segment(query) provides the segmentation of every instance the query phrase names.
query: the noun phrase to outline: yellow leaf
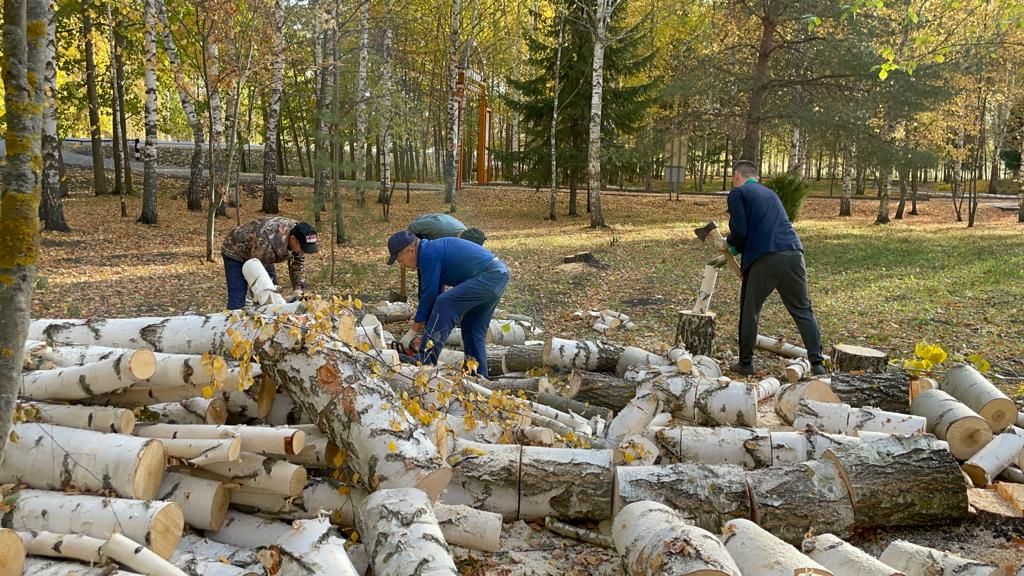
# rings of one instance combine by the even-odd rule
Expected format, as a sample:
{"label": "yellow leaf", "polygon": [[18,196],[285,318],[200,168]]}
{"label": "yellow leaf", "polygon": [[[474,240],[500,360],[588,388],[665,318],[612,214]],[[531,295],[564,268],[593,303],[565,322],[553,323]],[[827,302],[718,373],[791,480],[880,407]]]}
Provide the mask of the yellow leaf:
{"label": "yellow leaf", "polygon": [[354,308],[358,310],[362,308],[364,306],[363,305],[360,299],[356,298],[355,300],[354,298],[353,304]]}
{"label": "yellow leaf", "polygon": [[364,341],[365,342],[360,342],[358,345],[358,349],[362,352],[367,353],[365,352],[369,352],[370,348],[370,344],[369,343]]}
{"label": "yellow leaf", "polygon": [[339,451],[339,452],[335,454],[332,463],[335,468],[339,467],[343,464],[344,460],[343,453]]}
{"label": "yellow leaf", "polygon": [[389,452],[395,453],[398,449],[397,445],[394,440],[390,440],[388,444],[388,448]]}
{"label": "yellow leaf", "polygon": [[203,397],[207,399],[211,398],[213,395],[213,388],[210,386],[205,386],[201,391]]}
{"label": "yellow leaf", "polygon": [[398,432],[402,430],[402,423],[397,420],[392,420],[390,427],[392,431]]}
{"label": "yellow leaf", "polygon": [[359,541],[359,534],[354,529],[352,533],[351,533],[349,538],[351,542],[356,543]]}
{"label": "yellow leaf", "polygon": [[350,494],[350,488],[347,486],[342,485],[338,486],[337,490],[340,495],[346,495]]}
{"label": "yellow leaf", "polygon": [[18,443],[18,442],[20,438],[16,432],[12,430],[9,435],[9,441],[14,444]]}
{"label": "yellow leaf", "polygon": [[218,557],[218,562],[219,562],[223,564],[230,564],[230,563],[229,559],[225,556],[222,555]]}
{"label": "yellow leaf", "polygon": [[623,456],[625,463],[629,463],[634,462],[635,458],[633,454],[630,450],[625,450]]}

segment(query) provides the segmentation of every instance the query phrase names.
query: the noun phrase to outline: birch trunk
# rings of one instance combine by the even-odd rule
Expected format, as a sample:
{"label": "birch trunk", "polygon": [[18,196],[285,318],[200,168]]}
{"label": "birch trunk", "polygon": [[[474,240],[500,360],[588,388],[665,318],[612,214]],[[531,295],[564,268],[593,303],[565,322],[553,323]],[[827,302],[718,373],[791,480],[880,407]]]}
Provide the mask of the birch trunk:
{"label": "birch trunk", "polygon": [[319,90],[316,107],[316,130],[314,134],[315,160],[313,168],[314,188],[314,220],[317,225],[321,223],[321,215],[324,210],[328,183],[330,158],[329,154],[330,144],[328,136],[331,98],[334,91],[334,63],[331,57],[332,35],[331,29],[326,29],[314,39],[321,47],[321,58],[317,61],[320,69],[319,78]]}
{"label": "birch trunk", "polygon": [[527,521],[548,516],[553,516],[564,519],[580,519],[601,520],[609,517],[613,490],[614,475],[611,450],[595,450],[552,448],[526,446],[521,451],[520,473],[519,518]]}
{"label": "birch trunk", "polygon": [[223,128],[220,95],[220,74],[219,47],[213,43],[201,47],[205,89],[207,98],[207,114],[210,127],[210,143],[208,147],[208,174],[207,183],[209,190],[209,196],[207,206],[206,257],[208,262],[214,262],[214,237],[216,215],[226,216],[224,205],[224,195],[221,182],[221,172],[224,168],[223,155]]}
{"label": "birch trunk", "polygon": [[854,511],[849,490],[835,464],[827,460],[817,460],[786,467],[773,467],[754,471],[746,474],[754,509],[752,517],[757,524],[777,537],[792,544],[800,543],[807,533],[829,532],[848,535],[854,523]]}
{"label": "birch trunk", "polygon": [[158,422],[170,424],[205,424],[220,425],[225,423],[227,418],[227,410],[224,401],[219,397],[206,398],[195,397],[176,402],[156,404],[148,406],[143,410],[144,414],[151,417],[155,415]]}
{"label": "birch trunk", "polygon": [[[389,20],[384,22],[383,57],[381,74],[383,82],[381,108],[382,138],[380,181],[380,199],[382,203],[387,196],[391,187],[392,173],[393,168],[391,160],[392,156],[392,123],[393,113],[391,109],[392,105],[393,77],[393,30]],[[385,9],[388,19],[390,16],[391,6],[389,1]]]}
{"label": "birch trunk", "polygon": [[884,550],[879,559],[885,564],[903,572],[908,576],[929,576],[935,574],[949,574],[959,576],[995,576],[1001,573],[1000,569],[996,566],[964,558],[938,550],[921,546],[902,540],[895,540]]}
{"label": "birch trunk", "polygon": [[836,576],[906,576],[894,568],[888,566],[870,555],[832,534],[827,533],[816,536],[810,536],[804,540],[800,549],[813,560],[826,567]]}
{"label": "birch trunk", "polygon": [[30,556],[25,559],[24,568],[24,573],[18,572],[16,576],[62,576],[73,574],[77,576],[110,576],[115,573],[115,567],[111,565],[91,566],[81,563],[57,559],[50,559]]}
{"label": "birch trunk", "polygon": [[26,402],[22,404],[35,410],[34,420],[65,427],[104,432],[131,434],[137,421],[132,411],[123,408],[53,404],[38,402]]}
{"label": "birch trunk", "polygon": [[472,508],[501,514],[508,521],[517,520],[519,508],[521,445],[499,445],[481,444],[460,439],[455,441],[447,460],[453,471],[453,477],[450,485],[442,497],[442,502],[449,505],[466,505]]}
{"label": "birch trunk", "polygon": [[116,64],[119,58],[118,48],[114,31],[117,25],[111,5],[107,3],[106,12],[108,33],[107,37],[109,61],[108,70],[110,74],[112,130],[112,150],[114,173],[114,188],[112,193],[119,196],[121,203],[122,211],[121,218],[127,218],[124,191],[124,176],[123,165],[124,157],[122,146],[121,126],[119,121],[122,103],[118,97],[119,88],[117,82]]}
{"label": "birch trunk", "polygon": [[[79,534],[62,534],[44,531],[27,531],[19,533],[26,552],[32,555],[75,560],[91,564],[105,562],[100,551],[105,541],[101,539]],[[0,543],[2,544],[4,530],[0,530]],[[0,567],[5,565],[0,563]]]}
{"label": "birch trunk", "polygon": [[607,26],[613,12],[620,0],[595,0],[596,8],[593,13],[592,31],[593,37],[593,46],[591,92],[591,101],[587,163],[589,198],[589,209],[591,213],[591,228],[605,227],[600,195],[601,183],[601,141],[604,62],[605,49],[607,45]]}
{"label": "birch trunk", "polygon": [[421,491],[411,488],[378,490],[361,503],[358,518],[359,531],[367,545],[367,549],[375,576],[404,576],[410,574],[457,576],[457,570],[432,508],[429,496]]}
{"label": "birch trunk", "polygon": [[285,52],[284,39],[284,26],[285,22],[283,0],[275,0],[273,11],[274,19],[272,33],[273,57],[269,101],[264,138],[263,171],[263,194],[261,211],[265,214],[275,214],[279,213],[277,182],[276,178],[278,170],[277,159],[278,132],[280,128],[281,102],[283,89]]}
{"label": "birch trunk", "polygon": [[238,436],[241,440],[241,451],[262,455],[293,455],[301,452],[305,444],[305,433],[301,430],[283,427],[246,426],[194,425],[147,424],[136,429],[136,435],[141,437],[177,439],[229,439]]}
{"label": "birch trunk", "polygon": [[174,472],[166,473],[158,494],[158,500],[177,503],[181,508],[186,524],[200,530],[218,530],[222,525],[226,516],[230,499],[229,492],[222,482],[200,478]]}
{"label": "birch trunk", "polygon": [[105,175],[104,157],[102,147],[102,135],[100,125],[100,118],[99,101],[97,91],[96,72],[92,26],[91,1],[85,0],[81,5],[82,32],[83,36],[88,110],[91,142],[94,193],[99,196],[108,194]]}
{"label": "birch trunk", "polygon": [[711,465],[719,465],[728,464],[741,466],[747,470],[772,466],[772,451],[774,443],[767,429],[725,427],[711,428],[684,426],[663,428],[657,432],[657,441],[679,460]]}
{"label": "birch trunk", "polygon": [[13,427],[20,440],[8,445],[5,463],[0,472],[0,482],[24,483],[39,489],[61,490],[73,485],[79,489],[94,491],[113,491],[126,498],[150,499],[154,497],[164,474],[165,454],[163,447],[159,442],[118,434],[107,434],[37,423],[23,423]]}
{"label": "birch trunk", "polygon": [[992,440],[992,432],[988,422],[966,406],[942,390],[932,390],[923,391],[915,398],[911,406],[911,412],[915,415],[927,418],[927,429],[938,438],[948,442],[951,453],[957,458],[963,460],[967,460]]}
{"label": "birch trunk", "polygon": [[[0,466],[4,458],[4,446],[8,441],[22,372],[23,348],[30,315],[32,290],[36,279],[39,232],[38,222],[40,197],[42,118],[45,36],[48,5],[42,0],[10,0],[4,7],[3,41],[4,70],[3,74],[6,132],[6,163],[3,169],[2,214],[3,224],[0,228],[0,313],[0,349],[8,352],[0,355]],[[35,34],[28,34],[27,30],[36,30]]]}
{"label": "birch trunk", "polygon": [[462,0],[452,0],[452,7],[451,26],[448,45],[446,98],[447,102],[446,114],[447,128],[446,132],[445,177],[445,184],[444,203],[449,204],[450,212],[455,213],[457,205],[457,176],[460,141],[460,96],[458,92],[458,80],[461,69],[460,53],[462,48],[461,31],[461,15]]}
{"label": "birch trunk", "polygon": [[21,531],[51,532],[61,534],[80,534],[97,538],[107,538],[113,531],[118,531],[135,540],[146,543],[153,551],[165,558],[170,557],[181,538],[184,524],[183,510],[175,502],[134,500],[25,489],[14,493],[15,500],[13,508],[2,514],[3,525]]}
{"label": "birch trunk", "polygon": [[744,519],[735,519],[727,522],[722,529],[722,540],[729,554],[733,557],[744,576],[833,576],[832,572],[751,521]]}
{"label": "birch trunk", "polygon": [[613,515],[631,503],[649,500],[661,503],[681,512],[698,527],[711,531],[718,531],[725,521],[735,518],[750,518],[753,511],[744,470],[738,466],[722,465],[712,466],[693,463],[681,463],[663,466],[618,467],[615,471],[616,477]]}
{"label": "birch trunk", "polygon": [[56,7],[54,3],[48,3],[45,65],[43,81],[43,89],[44,107],[42,121],[42,135],[41,146],[43,158],[43,166],[40,215],[45,230],[65,232],[71,231],[65,220],[61,195],[61,172],[56,101],[57,50],[56,45]]}
{"label": "birch trunk", "polygon": [[499,548],[499,543],[502,526],[502,518],[500,514],[476,510],[467,506],[452,506],[441,504],[434,504],[432,508],[444,538],[448,544],[474,550],[489,552],[497,552]]}
{"label": "birch trunk", "polygon": [[367,79],[369,48],[369,2],[362,2],[359,6],[359,49],[356,91],[354,100],[356,109],[356,133],[353,148],[357,185],[357,203],[361,206],[365,205],[365,193],[364,186],[367,179],[366,168],[365,145],[367,137],[367,104],[370,96]]}
{"label": "birch trunk", "polygon": [[241,454],[241,438],[236,437],[228,439],[161,439],[161,443],[164,445],[167,456],[185,461],[194,466],[201,466],[207,464],[237,461]]}
{"label": "birch trunk", "polygon": [[144,224],[156,224],[158,220],[157,211],[157,174],[156,170],[157,154],[157,81],[156,72],[157,62],[155,10],[154,4],[158,0],[144,0],[144,50],[145,54],[144,73],[145,95],[144,118],[145,134],[143,191],[143,207],[138,221]]}
{"label": "birch trunk", "polygon": [[556,138],[559,108],[559,101],[561,58],[564,30],[563,16],[558,16],[558,23],[559,30],[556,48],[556,60],[553,78],[553,97],[552,118],[549,136],[550,154],[551,185],[549,201],[549,210],[548,219],[552,221],[557,220],[556,212],[558,179],[557,170],[557,155]]}
{"label": "birch trunk", "polygon": [[109,538],[102,548],[103,556],[149,576],[188,576],[165,559],[139,543],[128,538],[119,533],[115,532]]}
{"label": "birch trunk", "polygon": [[545,365],[561,368],[579,368],[587,370],[613,373],[623,352],[623,347],[605,342],[578,341],[549,337],[544,345],[543,360]]}
{"label": "birch trunk", "polygon": [[222,478],[250,488],[293,497],[300,495],[307,481],[307,474],[305,468],[283,461],[277,461],[254,454],[243,452],[237,462],[209,463],[200,467],[203,471],[211,473],[218,479]]}
{"label": "birch trunk", "polygon": [[82,400],[122,390],[144,380],[154,374],[156,367],[155,355],[149,350],[136,350],[126,352],[109,359],[85,365],[53,370],[41,370],[30,372],[24,375],[21,393],[25,397],[38,400]]}
{"label": "birch trunk", "polygon": [[947,373],[940,386],[941,389],[960,401],[987,421],[994,433],[1000,432],[1010,425],[1014,423],[1017,417],[1017,409],[1015,403],[972,366],[962,365],[951,368]]}

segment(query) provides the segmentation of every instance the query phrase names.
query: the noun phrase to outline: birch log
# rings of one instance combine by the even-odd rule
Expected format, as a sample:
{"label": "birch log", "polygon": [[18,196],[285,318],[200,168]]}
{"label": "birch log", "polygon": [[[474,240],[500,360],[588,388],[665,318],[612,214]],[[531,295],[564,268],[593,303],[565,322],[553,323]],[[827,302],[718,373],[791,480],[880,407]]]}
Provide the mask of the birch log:
{"label": "birch log", "polygon": [[927,418],[928,431],[940,439],[948,442],[950,450],[955,457],[962,460],[967,460],[992,440],[992,431],[988,422],[972,410],[949,394],[941,390],[928,390],[918,395],[911,406],[911,414]]}
{"label": "birch log", "polygon": [[195,397],[176,402],[148,405],[145,409],[153,414],[158,422],[169,424],[205,424],[220,425],[225,423],[227,418],[227,410],[225,402],[222,398],[216,396],[209,398]]}
{"label": "birch log", "polygon": [[972,366],[968,365],[960,365],[950,369],[940,385],[941,389],[960,401],[987,421],[993,432],[1000,432],[1010,425],[1015,423],[1017,416],[1017,409],[1015,403]]}
{"label": "birch log", "polygon": [[1002,434],[996,435],[993,440],[976,453],[963,465],[963,469],[969,476],[974,486],[983,488],[989,486],[1002,471],[1012,464],[1017,463],[1024,452],[1024,435],[1019,435],[1011,431]]}
{"label": "birch log", "polygon": [[793,427],[797,429],[803,429],[808,426],[812,426],[819,431],[832,434],[844,434],[847,430],[851,409],[849,405],[841,403],[830,403],[805,399],[801,400],[797,408],[796,415],[792,423]]}
{"label": "birch log", "polygon": [[131,434],[136,422],[135,414],[130,410],[113,407],[73,405],[54,404],[39,402],[24,402],[22,406],[31,407],[35,412],[33,420],[69,428],[75,428],[100,432]]}
{"label": "birch log", "polygon": [[456,576],[458,573],[431,506],[431,501],[428,494],[413,488],[379,490],[369,495],[360,506],[358,517],[358,528],[367,547],[374,573],[378,576],[406,576],[411,574]]}
{"label": "birch log", "polygon": [[252,453],[242,452],[238,462],[211,463],[201,466],[201,470],[211,473],[217,477],[236,482],[244,486],[287,496],[298,496],[307,482],[307,472],[303,467],[284,461],[271,459]]}
{"label": "birch log", "polygon": [[934,549],[921,546],[902,540],[895,540],[887,546],[879,558],[882,562],[904,573],[908,576],[928,576],[949,574],[959,576],[995,576],[1001,573],[1000,569],[993,565],[959,557]]}
{"label": "birch log", "polygon": [[802,358],[806,359],[808,356],[806,349],[787,343],[783,339],[767,337],[762,335],[758,335],[755,342],[755,347],[759,349],[772,352],[780,356],[788,358]]}
{"label": "birch log", "polygon": [[817,536],[810,536],[802,542],[802,551],[812,559],[827,568],[836,576],[906,576],[906,575],[832,534],[825,533]]}
{"label": "birch log", "polygon": [[198,466],[215,463],[234,462],[240,458],[241,452],[241,439],[237,437],[222,439],[161,439],[160,441],[164,446],[167,456],[183,460],[194,466]]}
{"label": "birch log", "polygon": [[968,505],[965,481],[953,456],[929,437],[919,436],[902,437],[892,436],[886,439],[869,442],[834,445],[825,453],[824,458],[833,461],[840,469],[850,491],[857,526],[866,528],[950,523],[966,517]]}
{"label": "birch log", "polygon": [[709,428],[685,426],[676,426],[663,429],[657,432],[657,439],[674,457],[680,460],[712,465],[728,464],[741,466],[746,469],[753,469],[766,467],[772,465],[772,441],[767,429],[757,429],[733,427]]}
{"label": "birch log", "polygon": [[357,572],[349,559],[344,547],[345,541],[337,537],[329,535],[330,523],[324,518],[305,520],[298,520],[293,523],[288,533],[261,549],[257,555],[269,574],[284,576],[318,576],[322,575],[341,576],[356,576]]}
{"label": "birch log", "polygon": [[516,345],[508,348],[502,358],[502,373],[506,373],[524,372],[544,366],[544,345]]}
{"label": "birch log", "polygon": [[170,560],[174,565],[183,569],[187,574],[201,576],[262,576],[266,573],[264,568],[258,564],[248,567],[240,567],[225,563],[215,558],[203,557],[194,553],[178,551]]}
{"label": "birch log", "polygon": [[502,515],[495,513],[477,510],[463,505],[452,506],[436,503],[433,506],[433,511],[445,540],[448,544],[474,550],[489,552],[497,552],[499,548],[499,543],[502,526]]}
{"label": "birch log", "polygon": [[13,530],[5,528],[0,528],[0,576],[22,576],[25,565],[26,557],[26,550],[21,537],[18,533]]}
{"label": "birch log", "polygon": [[621,378],[629,368],[635,365],[668,366],[670,363],[668,359],[664,357],[636,347],[628,346],[623,349],[615,368],[615,374]]}
{"label": "birch log", "polygon": [[527,521],[548,516],[555,516],[562,519],[578,519],[601,520],[609,517],[613,492],[614,474],[612,462],[613,451],[563,448],[552,448],[527,446],[522,448],[520,469],[519,518]]}
{"label": "birch log", "polygon": [[165,476],[158,495],[159,500],[178,503],[183,513],[185,523],[194,528],[202,530],[218,530],[224,522],[230,501],[229,493],[222,483],[175,472],[169,472]]}
{"label": "birch log", "polygon": [[781,387],[776,395],[774,408],[777,415],[787,424],[792,424],[796,417],[796,412],[801,400],[805,398],[811,400],[822,402],[839,403],[839,399],[824,380],[812,380],[805,382],[791,383]]}
{"label": "birch log", "polygon": [[149,576],[187,576],[186,574],[155,552],[119,533],[113,533],[102,548],[103,556]]}
{"label": "birch log", "polygon": [[[65,534],[42,531],[19,532],[26,553],[35,556],[42,556],[80,561],[91,564],[96,563],[102,563],[104,559],[100,551],[106,540],[79,534]],[[0,551],[4,547],[0,542]],[[0,541],[4,539],[0,536]]]}
{"label": "birch log", "polygon": [[792,466],[765,468],[748,473],[747,477],[754,509],[753,519],[757,524],[777,537],[792,544],[799,544],[808,533],[830,532],[848,535],[854,522],[854,513],[849,490],[842,478],[836,465],[828,459],[801,463]]}
{"label": "birch log", "polygon": [[184,524],[182,508],[174,502],[134,500],[34,490],[21,490],[16,493],[13,509],[3,513],[2,524],[20,531],[43,531],[65,534],[76,533],[103,539],[107,538],[113,531],[119,531],[135,540],[144,543],[164,558],[169,557],[181,538]]}
{"label": "birch log", "polygon": [[259,259],[253,258],[245,262],[242,267],[242,273],[249,286],[249,290],[253,298],[257,305],[261,306],[269,304],[284,304],[285,300],[278,292],[274,283],[263,264]]}
{"label": "birch log", "polygon": [[758,382],[755,386],[757,400],[759,403],[775,397],[782,385],[778,378],[769,377]]}
{"label": "birch log", "polygon": [[749,520],[743,519],[734,519],[725,523],[722,529],[722,540],[727,550],[736,562],[744,576],[832,576],[832,572]]}
{"label": "birch log", "polygon": [[120,434],[108,434],[38,423],[21,423],[12,428],[19,438],[17,442],[9,442],[5,450],[4,463],[0,470],[0,483],[23,483],[38,489],[59,490],[73,486],[82,490],[97,491],[113,491],[126,498],[150,499],[156,495],[165,470],[165,450],[159,442]]}
{"label": "birch log", "polygon": [[220,559],[227,564],[239,567],[251,566],[258,562],[255,551],[245,548],[241,548],[218,542],[192,534],[186,534],[180,542],[172,558],[182,553],[190,553],[200,557]]}
{"label": "birch log", "polygon": [[630,504],[618,512],[612,525],[612,535],[616,549],[622,558],[626,574],[631,576],[666,575],[730,576],[741,576],[739,569],[719,539],[709,532],[693,526],[681,515],[665,505],[654,502],[643,501]]}
{"label": "birch log", "polygon": [[748,383],[739,381],[719,382],[703,381],[698,386],[694,405],[695,409],[694,421],[700,424],[714,426],[718,425],[757,426],[757,398],[755,388]]}
{"label": "birch log", "polygon": [[927,428],[927,419],[921,416],[910,415],[885,411],[872,407],[863,407],[851,410],[845,432],[849,436],[857,436],[863,432],[878,432],[905,436],[925,433]]}
{"label": "birch log", "polygon": [[20,393],[24,397],[39,400],[81,400],[121,390],[146,379],[154,373],[156,365],[153,353],[147,350],[137,350],[124,353],[114,358],[85,365],[29,372],[23,375]]}
{"label": "birch log", "polygon": [[685,374],[689,374],[693,366],[692,356],[685,348],[679,347],[673,347],[666,353],[666,357],[674,364],[679,372]]}
{"label": "birch log", "polygon": [[64,576],[110,576],[115,573],[116,567],[112,565],[91,566],[81,563],[56,559],[29,556],[25,559],[24,572],[18,571],[16,576]]}
{"label": "birch log", "polygon": [[661,399],[651,386],[644,385],[638,388],[636,395],[609,423],[606,435],[609,440],[616,442],[628,435],[640,434],[645,430],[656,415],[662,411],[662,403]]}
{"label": "birch log", "polygon": [[518,445],[490,445],[457,439],[447,459],[453,470],[452,482],[442,496],[441,502],[451,505],[466,505],[472,508],[501,514],[506,521],[519,519],[520,459],[523,447]]}
{"label": "birch log", "polygon": [[696,302],[692,308],[693,313],[702,315],[707,313],[709,309],[711,300],[713,296],[718,275],[718,268],[710,265],[705,265],[701,282]]}
{"label": "birch log", "polygon": [[889,372],[875,373],[852,374],[843,372],[833,372],[830,378],[830,384],[833,391],[841,401],[855,407],[871,406],[891,412],[908,413],[910,404],[910,384],[906,373],[902,370],[895,369]]}
{"label": "birch log", "polygon": [[619,443],[614,450],[613,463],[616,466],[647,466],[654,465],[660,454],[660,450],[657,444],[651,440],[641,435],[630,435],[623,438]]}
{"label": "birch log", "polygon": [[570,389],[576,389],[575,394],[571,397],[578,401],[618,411],[628,404],[636,394],[637,384],[609,374],[576,369],[570,377]]}
{"label": "birch log", "polygon": [[248,426],[152,424],[138,427],[134,434],[142,437],[176,439],[228,439],[237,436],[241,439],[241,451],[264,455],[294,455],[302,451],[305,444],[305,433],[300,429],[285,427]]}
{"label": "birch log", "polygon": [[693,368],[691,372],[698,376],[713,380],[717,379],[723,375],[720,364],[714,359],[709,356],[701,355],[697,355],[693,357]]}
{"label": "birch log", "polygon": [[550,336],[545,343],[542,356],[544,364],[555,368],[568,369],[578,368],[586,370],[611,373],[615,372],[619,360],[623,352],[623,347],[613,344],[602,342],[567,340]]}
{"label": "birch log", "polygon": [[[180,354],[154,353],[155,366],[154,373],[138,386],[161,388],[188,385],[198,388],[223,381],[227,378],[228,370],[225,363],[213,360],[204,362],[203,356],[198,354]],[[33,349],[33,359],[42,367],[47,366],[64,367],[77,366],[114,359],[124,353],[132,353],[132,349],[83,344],[62,346],[55,348],[45,348]]]}
{"label": "birch log", "polygon": [[785,377],[788,382],[796,382],[803,379],[810,371],[811,367],[809,361],[804,358],[796,358],[786,366],[784,373]]}
{"label": "birch log", "polygon": [[751,503],[744,471],[739,466],[725,465],[712,466],[695,463],[681,463],[666,466],[616,467],[616,490],[613,509],[613,515],[629,504],[647,500],[662,503],[682,513],[697,526],[707,530],[718,530],[725,521],[735,518],[750,518],[752,512]]}

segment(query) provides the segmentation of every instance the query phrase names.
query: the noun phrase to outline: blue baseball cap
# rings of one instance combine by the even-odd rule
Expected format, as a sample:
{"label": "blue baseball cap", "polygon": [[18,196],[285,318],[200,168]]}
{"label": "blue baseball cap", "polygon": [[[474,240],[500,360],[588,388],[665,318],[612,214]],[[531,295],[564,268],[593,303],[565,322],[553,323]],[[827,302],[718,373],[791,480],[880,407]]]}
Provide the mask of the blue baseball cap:
{"label": "blue baseball cap", "polygon": [[416,236],[412,233],[406,230],[402,230],[391,235],[388,241],[389,258],[386,264],[391,265],[396,261],[398,254],[416,240]]}

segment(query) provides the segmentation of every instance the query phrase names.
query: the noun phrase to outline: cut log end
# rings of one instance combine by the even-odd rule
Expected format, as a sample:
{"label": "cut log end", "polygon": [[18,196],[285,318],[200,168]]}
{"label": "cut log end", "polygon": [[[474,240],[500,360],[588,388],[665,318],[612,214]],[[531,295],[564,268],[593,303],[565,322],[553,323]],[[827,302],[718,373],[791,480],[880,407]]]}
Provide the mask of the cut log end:
{"label": "cut log end", "polygon": [[425,492],[432,502],[436,502],[442,493],[449,484],[452,478],[453,473],[451,468],[446,467],[437,469],[421,477],[416,483],[416,487]]}
{"label": "cut log end", "polygon": [[945,434],[945,439],[949,444],[950,450],[957,459],[966,460],[975,454],[992,439],[992,431],[987,421],[983,418],[973,418],[969,417],[960,419],[949,426]]}
{"label": "cut log end", "polygon": [[155,553],[165,559],[170,558],[182,538],[184,523],[184,514],[182,508],[173,502],[159,509],[153,516],[147,544]]}
{"label": "cut log end", "polygon": [[132,482],[134,493],[138,499],[146,500],[153,499],[158,492],[166,467],[166,453],[162,444],[158,441],[151,441],[140,451],[138,456],[139,464]]}
{"label": "cut log end", "polygon": [[157,362],[156,357],[153,351],[146,349],[134,350],[128,359],[127,364],[130,373],[136,378],[140,380],[144,380],[150,378],[156,372]]}
{"label": "cut log end", "polygon": [[8,529],[0,529],[0,576],[21,576],[23,572],[26,558],[26,551],[21,539],[16,531]]}

